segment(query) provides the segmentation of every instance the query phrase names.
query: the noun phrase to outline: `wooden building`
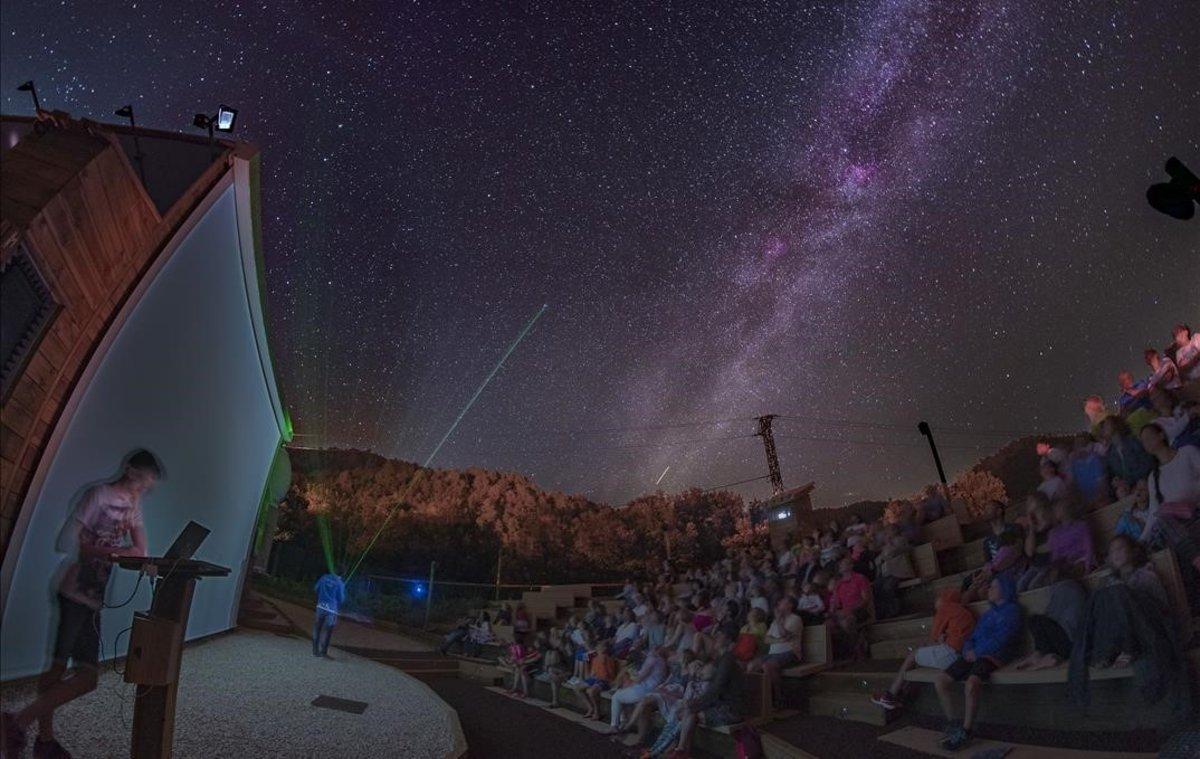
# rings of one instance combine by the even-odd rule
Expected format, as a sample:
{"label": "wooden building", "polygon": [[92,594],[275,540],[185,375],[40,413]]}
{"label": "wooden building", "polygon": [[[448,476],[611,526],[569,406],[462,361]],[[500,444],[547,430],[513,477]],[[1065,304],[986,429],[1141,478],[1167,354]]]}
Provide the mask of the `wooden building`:
{"label": "wooden building", "polygon": [[[257,151],[253,145],[76,120],[60,112],[38,118],[0,117],[0,269],[3,310],[0,362],[0,592],[4,622],[2,677],[21,676],[40,667],[53,571],[63,558],[53,542],[82,487],[115,476],[124,454],[146,447],[163,461],[166,477],[144,508],[152,552],[162,550],[191,518],[214,530],[199,556],[243,571],[268,476],[291,432],[275,383],[264,324]],[[235,589],[200,590],[189,636],[230,627],[236,613]],[[30,624],[10,624],[18,615]]]}

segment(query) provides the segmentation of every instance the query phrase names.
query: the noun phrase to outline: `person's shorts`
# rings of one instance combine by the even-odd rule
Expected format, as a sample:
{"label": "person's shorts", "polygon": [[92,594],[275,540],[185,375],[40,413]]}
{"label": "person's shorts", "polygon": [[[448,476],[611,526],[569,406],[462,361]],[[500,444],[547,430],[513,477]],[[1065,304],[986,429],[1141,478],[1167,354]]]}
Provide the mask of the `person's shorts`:
{"label": "person's shorts", "polygon": [[915,661],[920,666],[945,670],[957,661],[959,657],[958,653],[949,645],[942,643],[917,648],[915,652]]}
{"label": "person's shorts", "polygon": [[100,649],[100,612],[59,594],[58,598],[60,612],[54,652],[54,660],[61,661],[71,660],[75,666],[85,665],[94,667],[98,665]]}
{"label": "person's shorts", "polygon": [[981,657],[972,662],[960,657],[945,669],[946,674],[956,681],[963,681],[973,675],[986,682],[990,679],[990,675],[1001,665],[987,657]]}
{"label": "person's shorts", "polygon": [[600,678],[594,677],[587,677],[584,682],[588,687],[599,686],[603,690],[608,690],[610,686],[609,682]]}
{"label": "person's shorts", "polygon": [[574,659],[578,662],[586,662],[588,659],[588,653],[586,649],[580,648],[575,653]]}
{"label": "person's shorts", "polygon": [[786,669],[797,665],[801,662],[793,650],[774,654],[769,654],[763,658],[764,664],[769,662],[777,664],[779,669]]}

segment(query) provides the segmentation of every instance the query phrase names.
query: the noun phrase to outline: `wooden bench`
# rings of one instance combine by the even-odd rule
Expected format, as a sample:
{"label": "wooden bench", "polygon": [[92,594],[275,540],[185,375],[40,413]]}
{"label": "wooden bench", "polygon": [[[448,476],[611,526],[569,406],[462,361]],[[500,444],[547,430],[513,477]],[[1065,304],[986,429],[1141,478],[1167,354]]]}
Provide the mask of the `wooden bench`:
{"label": "wooden bench", "polygon": [[961,526],[958,519],[953,513],[937,520],[927,523],[921,527],[921,535],[923,542],[931,544],[935,552],[959,545],[964,542]]}
{"label": "wooden bench", "polygon": [[790,678],[802,678],[827,669],[833,660],[832,651],[832,639],[826,624],[806,626],[803,631],[803,638],[802,647],[803,659],[802,663],[783,671],[782,676]]}
{"label": "wooden bench", "polygon": [[940,576],[940,570],[935,550],[932,544],[924,543],[911,549],[911,557],[918,577],[924,581],[930,581]]}
{"label": "wooden bench", "polygon": [[[1150,562],[1163,584],[1172,608],[1172,614],[1179,621],[1180,640],[1189,640],[1191,631],[1191,616],[1181,572],[1173,554],[1168,550],[1161,550],[1151,555]],[[903,634],[893,635],[879,635],[877,631],[873,636],[876,640],[895,638],[910,638],[913,630],[927,631],[932,626],[932,616],[895,620],[886,620],[876,625],[890,625]],[[1017,599],[1026,615],[1044,613],[1054,589],[1052,585],[1020,593]],[[1106,566],[1080,579],[1082,583],[1089,591],[1094,591],[1108,584],[1112,571]],[[985,600],[973,603],[968,606],[977,618],[989,609],[989,603]],[[1026,649],[1032,644],[1026,632]]]}
{"label": "wooden bench", "polygon": [[[1002,668],[994,672],[991,676],[989,682],[998,685],[1028,685],[1066,683],[1068,679],[1068,665],[1064,663],[1054,667],[1038,670],[1010,670]],[[1131,667],[1118,668],[1114,667],[1103,668],[1094,667],[1090,669],[1090,680],[1104,680],[1130,678],[1134,675]],[[909,682],[933,683],[941,670],[933,668],[917,667],[906,673],[905,680]]]}

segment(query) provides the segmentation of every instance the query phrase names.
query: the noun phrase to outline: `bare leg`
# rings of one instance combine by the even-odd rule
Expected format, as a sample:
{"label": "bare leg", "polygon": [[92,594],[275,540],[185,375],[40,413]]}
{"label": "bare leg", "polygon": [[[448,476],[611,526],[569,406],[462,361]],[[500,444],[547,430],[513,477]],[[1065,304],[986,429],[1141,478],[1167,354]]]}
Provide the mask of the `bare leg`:
{"label": "bare leg", "polygon": [[781,683],[782,679],[780,665],[775,661],[771,660],[763,663],[763,672],[770,685],[770,691],[772,702],[768,707],[773,710],[774,706],[782,701],[782,690]]}
{"label": "bare leg", "polygon": [[982,687],[982,682],[980,678],[972,674],[966,681],[964,688],[965,698],[965,709],[963,723],[963,728],[968,731],[972,729],[973,722],[977,711],[979,698]]}
{"label": "bare leg", "polygon": [[915,664],[915,652],[909,652],[901,666],[888,692],[893,696],[899,695],[904,681],[904,676],[908,670],[912,668]]}
{"label": "bare leg", "polygon": [[1059,661],[1058,657],[1052,653],[1048,653],[1043,656],[1036,657],[1028,667],[1032,670],[1040,670],[1050,668],[1058,665]]}
{"label": "bare leg", "polygon": [[949,690],[953,681],[951,677],[944,673],[939,673],[934,682],[936,692],[940,703],[947,720],[954,720],[952,705],[950,699]]}
{"label": "bare leg", "polygon": [[679,741],[676,747],[686,755],[690,750],[690,746],[694,730],[697,720],[697,715],[687,709],[681,717]]}
{"label": "bare leg", "polygon": [[621,732],[628,731],[639,718],[646,708],[647,700],[648,699],[644,698],[636,703],[633,710],[626,719],[620,720],[619,727]]}
{"label": "bare leg", "polygon": [[657,710],[656,705],[648,702],[643,702],[645,708],[641,710],[638,721],[636,737],[639,745],[643,744],[647,738],[650,730],[653,712]]}
{"label": "bare leg", "polygon": [[[68,677],[61,679],[62,670],[58,662],[39,682],[40,693],[35,701],[13,716],[13,723],[19,728],[24,728],[36,720],[39,724],[39,734],[45,741],[53,738],[52,716],[55,709],[94,690],[97,684],[98,674],[96,668],[85,666],[71,670]],[[50,676],[57,668],[60,679],[52,680]],[[45,690],[41,689],[41,682],[47,683]]]}

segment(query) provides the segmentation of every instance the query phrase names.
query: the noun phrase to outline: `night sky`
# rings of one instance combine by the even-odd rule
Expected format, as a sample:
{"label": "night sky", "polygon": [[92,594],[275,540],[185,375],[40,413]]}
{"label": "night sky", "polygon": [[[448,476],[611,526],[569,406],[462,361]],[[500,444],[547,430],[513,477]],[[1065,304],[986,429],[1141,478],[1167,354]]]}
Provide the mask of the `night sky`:
{"label": "night sky", "polygon": [[[29,100],[15,85],[34,77],[45,106],[104,120],[129,101],[146,127],[187,130],[193,113],[225,103],[240,108],[237,136],[261,145],[269,326],[276,369],[302,445],[356,446],[422,462],[511,340],[544,302],[550,306],[433,463],[524,471],[542,485],[616,503],[659,487],[711,486],[765,475],[764,452],[749,418],[765,412],[799,417],[775,422],[786,485],[816,480],[818,506],[909,492],[936,476],[915,422],[928,418],[940,436],[949,469],[959,470],[1016,432],[1079,429],[1084,394],[1115,396],[1118,369],[1143,371],[1142,348],[1165,345],[1175,321],[1200,322],[1200,219],[1182,223],[1150,210],[1143,194],[1172,153],[1200,170],[1200,1],[923,3],[917,0],[803,3],[456,3],[5,2],[1,2],[3,112],[29,114]],[[770,492],[761,479],[735,488],[750,497]]]}

